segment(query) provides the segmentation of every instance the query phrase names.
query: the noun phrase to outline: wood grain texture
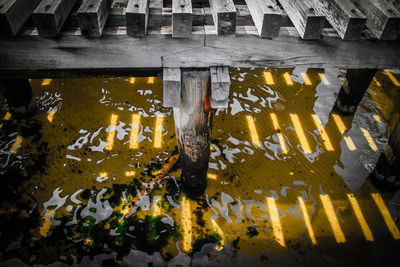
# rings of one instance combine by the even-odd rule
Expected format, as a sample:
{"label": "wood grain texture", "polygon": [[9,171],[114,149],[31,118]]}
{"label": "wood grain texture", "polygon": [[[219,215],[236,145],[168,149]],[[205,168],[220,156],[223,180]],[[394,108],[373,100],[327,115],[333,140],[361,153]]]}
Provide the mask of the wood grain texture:
{"label": "wood grain texture", "polygon": [[279,1],[302,38],[305,39],[318,39],[321,37],[322,29],[324,25],[325,21],[325,17],[320,15],[316,14],[313,7],[312,1],[308,0],[279,0]]}
{"label": "wood grain texture", "polygon": [[181,96],[181,69],[179,68],[163,68],[163,106],[166,107],[178,107],[180,106]]}
{"label": "wood grain texture", "polygon": [[338,33],[341,38],[345,40],[355,40],[360,39],[362,31],[366,21],[366,17],[358,10],[350,0],[313,0],[314,8],[317,14],[325,16],[326,18],[332,26]]}
{"label": "wood grain texture", "polygon": [[344,42],[338,37],[325,37],[321,40],[303,41],[297,37],[287,36],[279,36],[272,40],[260,38],[256,35],[250,36],[222,36],[195,34],[188,38],[173,38],[169,35],[150,34],[143,38],[131,38],[124,35],[109,35],[103,34],[102,38],[86,38],[82,36],[70,35],[61,36],[58,40],[42,38],[40,36],[20,35],[11,38],[1,37],[0,42],[0,73],[11,74],[24,72],[28,78],[31,71],[35,71],[37,76],[41,73],[48,74],[67,71],[74,72],[83,72],[96,70],[118,72],[123,71],[160,70],[164,67],[179,67],[183,68],[198,67],[207,68],[211,66],[253,67],[286,67],[305,66],[311,68],[337,67],[342,68],[400,68],[400,58],[399,41],[377,41],[361,40],[349,42]]}
{"label": "wood grain texture", "polygon": [[247,5],[250,12],[255,25],[260,36],[261,37],[273,37],[278,36],[282,21],[282,14],[280,9],[275,1],[276,0],[246,0]]}
{"label": "wood grain texture", "polygon": [[110,12],[112,0],[86,0],[82,2],[82,3],[78,11],[78,20],[82,35],[89,37],[101,37],[103,29]]}
{"label": "wood grain texture", "polygon": [[143,37],[146,35],[148,22],[150,1],[148,0],[129,0],[128,5],[126,11],[126,20],[127,32],[128,36],[137,37]]}
{"label": "wood grain texture", "polygon": [[211,10],[213,18],[214,24],[216,27],[218,35],[234,34],[236,30],[236,9],[232,0],[209,0]]}
{"label": "wood grain texture", "polygon": [[383,0],[351,0],[354,4],[367,18],[366,25],[369,29],[378,39],[387,40],[395,40],[399,36],[400,20],[400,12],[392,4],[388,3]]}
{"label": "wood grain texture", "polygon": [[61,29],[71,10],[77,0],[43,0],[36,9],[33,14],[34,20],[38,29],[39,35],[46,37],[56,37],[60,33]]}
{"label": "wood grain texture", "polygon": [[211,107],[214,109],[227,109],[229,102],[229,93],[231,81],[230,80],[229,70],[228,67],[210,67],[211,85]]}
{"label": "wood grain texture", "polygon": [[175,37],[188,37],[192,35],[192,9],[191,0],[173,0],[172,3],[172,36]]}
{"label": "wood grain texture", "polygon": [[0,0],[0,33],[15,36],[19,31],[39,4],[41,0]]}

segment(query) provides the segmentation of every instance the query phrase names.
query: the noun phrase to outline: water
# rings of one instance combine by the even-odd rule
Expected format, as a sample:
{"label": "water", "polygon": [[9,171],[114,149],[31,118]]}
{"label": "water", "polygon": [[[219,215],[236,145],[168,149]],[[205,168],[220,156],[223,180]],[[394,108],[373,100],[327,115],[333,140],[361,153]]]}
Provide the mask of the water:
{"label": "water", "polygon": [[[3,120],[0,138],[1,196],[0,219],[0,261],[4,264],[58,264],[105,265],[110,263],[161,266],[168,265],[242,265],[251,263],[255,265],[356,265],[378,263],[396,257],[399,246],[398,221],[398,196],[375,188],[367,178],[386,143],[390,132],[399,118],[400,95],[396,86],[385,71],[379,71],[354,116],[342,117],[331,112],[345,72],[341,70],[297,69],[231,69],[231,97],[228,110],[216,110],[213,125],[207,189],[205,195],[196,200],[189,200],[181,191],[177,146],[172,111],[162,107],[162,81],[156,77],[144,78],[135,77],[52,80],[30,80],[40,109],[32,119],[19,121],[7,117]],[[383,217],[386,206],[391,213],[390,217]],[[399,79],[399,73],[391,72]]]}

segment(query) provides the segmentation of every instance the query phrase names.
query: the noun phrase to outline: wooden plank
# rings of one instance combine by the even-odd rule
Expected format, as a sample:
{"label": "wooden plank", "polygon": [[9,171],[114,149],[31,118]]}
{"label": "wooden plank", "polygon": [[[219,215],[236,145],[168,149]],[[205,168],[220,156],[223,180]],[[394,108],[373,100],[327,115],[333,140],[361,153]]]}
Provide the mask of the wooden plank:
{"label": "wooden plank", "polygon": [[322,31],[325,21],[325,17],[315,13],[311,0],[279,0],[289,17],[292,22],[302,38],[303,39],[318,39],[321,37]]}
{"label": "wooden plank", "polygon": [[143,37],[146,35],[148,22],[149,12],[149,0],[129,0],[128,5],[126,11],[126,20],[127,32],[128,36],[137,37]]}
{"label": "wooden plank", "polygon": [[236,30],[236,9],[232,0],[209,0],[215,27],[216,25],[217,35],[234,34]]}
{"label": "wooden plank", "polygon": [[110,12],[112,0],[86,0],[82,2],[82,3],[78,11],[78,16],[79,24],[81,31],[82,35],[89,37],[101,37],[105,24]]}
{"label": "wooden plank", "polygon": [[386,40],[396,40],[399,34],[400,20],[400,13],[391,3],[387,3],[383,0],[351,0],[354,4],[367,18],[366,25],[371,32],[379,39]]}
{"label": "wooden plank", "polygon": [[166,107],[180,107],[181,97],[181,69],[179,68],[163,68],[163,106]]}
{"label": "wooden plank", "polygon": [[229,102],[229,91],[231,82],[230,80],[229,71],[228,67],[210,67],[211,83],[211,107],[214,109],[227,109]]}
{"label": "wooden plank", "polygon": [[278,36],[282,21],[282,14],[280,9],[275,1],[276,0],[246,0],[247,5],[251,14],[251,15],[260,37],[274,37]]}
{"label": "wooden plank", "polygon": [[350,0],[313,0],[314,8],[317,14],[324,15],[329,22],[332,26],[338,33],[341,38],[345,40],[356,40],[361,37],[361,33],[366,22],[366,18],[354,5]]}
{"label": "wooden plank", "polygon": [[192,32],[192,9],[191,0],[173,0],[172,3],[172,36],[175,37],[187,37],[191,36]]}
{"label": "wooden plank", "polygon": [[74,5],[77,0],[43,0],[36,9],[33,14],[33,17],[38,29],[39,34],[43,37],[56,37],[59,33],[63,25]]}
{"label": "wooden plank", "polygon": [[35,9],[37,7],[41,0],[0,0],[0,32],[3,34],[15,36],[19,31]]}

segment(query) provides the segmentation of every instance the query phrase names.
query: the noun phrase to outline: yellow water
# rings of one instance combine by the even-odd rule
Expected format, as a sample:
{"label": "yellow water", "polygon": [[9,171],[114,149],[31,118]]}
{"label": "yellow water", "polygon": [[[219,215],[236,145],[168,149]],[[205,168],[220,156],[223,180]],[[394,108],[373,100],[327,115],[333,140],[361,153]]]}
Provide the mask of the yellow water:
{"label": "yellow water", "polygon": [[[386,145],[388,134],[399,118],[400,95],[393,78],[400,79],[399,74],[379,70],[355,116],[345,117],[330,112],[345,72],[336,70],[306,69],[230,69],[232,83],[229,109],[216,111],[213,123],[208,185],[204,196],[195,201],[186,198],[178,187],[180,172],[178,167],[155,183],[151,174],[157,176],[177,149],[172,111],[162,107],[162,81],[158,78],[127,77],[123,78],[60,79],[30,80],[40,109],[33,119],[41,125],[39,142],[32,137],[22,137],[19,132],[7,133],[2,128],[1,159],[3,175],[12,164],[25,168],[34,162],[32,155],[47,154],[43,172],[37,171],[16,188],[16,194],[30,205],[30,209],[20,207],[12,201],[2,201],[1,217],[12,221],[11,212],[21,212],[23,219],[38,213],[39,223],[29,228],[29,234],[21,233],[2,243],[0,260],[19,258],[28,263],[68,262],[74,254],[79,262],[83,256],[119,252],[119,262],[127,262],[130,249],[144,251],[155,262],[154,252],[159,251],[164,262],[184,264],[187,260],[197,264],[202,260],[211,264],[219,262],[243,265],[249,262],[262,265],[302,265],[323,263],[364,264],[396,256],[400,238],[394,215],[386,210],[393,195],[376,189],[366,178]],[[141,226],[151,247],[133,242]],[[159,232],[158,224],[146,221],[146,216],[158,217],[167,228]],[[95,202],[81,195],[87,189],[97,189],[104,195],[94,193]],[[1,124],[18,124],[7,115]],[[20,248],[10,250],[11,241],[20,242]],[[127,188],[136,179],[135,190]],[[204,245],[208,240],[219,241],[214,244]],[[7,231],[3,223],[0,233]],[[115,191],[117,183],[123,189]],[[30,245],[38,250],[28,250]],[[139,257],[137,262],[147,262]],[[29,124],[29,120],[17,123]],[[118,198],[120,203],[112,204]]]}

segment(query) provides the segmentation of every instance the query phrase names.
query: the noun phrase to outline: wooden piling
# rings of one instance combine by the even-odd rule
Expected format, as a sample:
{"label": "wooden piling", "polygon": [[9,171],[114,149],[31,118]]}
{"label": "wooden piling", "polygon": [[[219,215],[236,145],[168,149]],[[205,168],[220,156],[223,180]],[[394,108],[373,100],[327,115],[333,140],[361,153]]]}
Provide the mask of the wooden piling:
{"label": "wooden piling", "polygon": [[9,109],[10,113],[12,113],[14,117],[19,118],[32,116],[36,112],[37,108],[36,102],[33,96],[32,89],[28,79],[2,79],[0,82],[0,90],[4,96],[7,102]]}
{"label": "wooden piling", "polygon": [[274,37],[278,36],[283,19],[282,13],[275,0],[246,0],[246,3],[250,12],[255,25],[259,34],[261,38],[270,37]]}
{"label": "wooden piling", "polygon": [[81,30],[81,34],[88,37],[101,37],[105,24],[110,12],[111,8],[111,0],[86,0],[82,2],[82,3],[78,11],[78,15],[79,25]]}
{"label": "wooden piling", "polygon": [[149,7],[150,5],[149,0],[129,0],[128,5],[126,11],[126,19],[127,35],[134,37],[143,37],[147,34],[147,29],[149,13]]}
{"label": "wooden piling", "polygon": [[172,3],[172,9],[173,13],[172,18],[172,36],[175,37],[190,37],[192,34],[192,7],[191,0],[173,0]]}
{"label": "wooden piling", "polygon": [[183,190],[188,197],[196,197],[203,194],[207,185],[207,174],[210,150],[210,146],[212,123],[212,113],[210,101],[210,76],[209,71],[182,71],[182,96],[181,103],[179,108],[174,108],[174,112],[175,127],[179,150],[182,170],[181,178]]}
{"label": "wooden piling", "polygon": [[234,34],[236,31],[236,9],[233,0],[209,0],[210,5],[215,27],[216,25],[217,34],[219,35]]}
{"label": "wooden piling", "polygon": [[346,71],[346,75],[341,88],[338,95],[334,108],[335,110],[343,115],[347,115],[354,114],[358,106],[370,84],[376,72],[376,69],[350,69]]}

